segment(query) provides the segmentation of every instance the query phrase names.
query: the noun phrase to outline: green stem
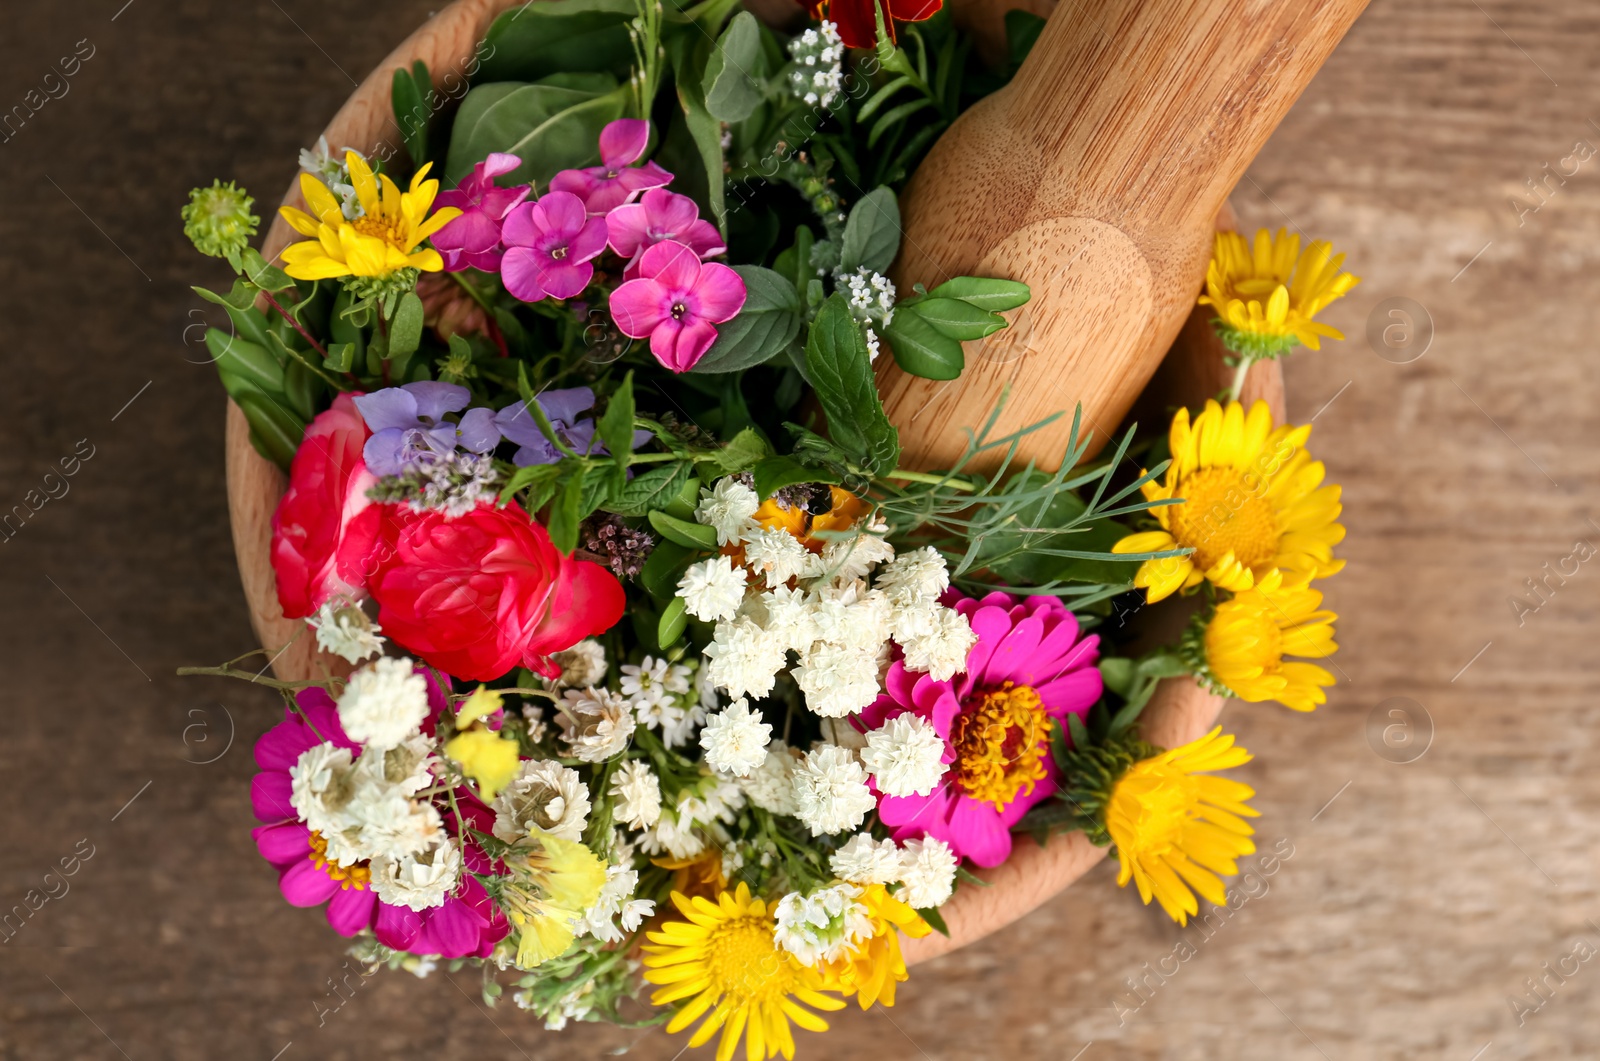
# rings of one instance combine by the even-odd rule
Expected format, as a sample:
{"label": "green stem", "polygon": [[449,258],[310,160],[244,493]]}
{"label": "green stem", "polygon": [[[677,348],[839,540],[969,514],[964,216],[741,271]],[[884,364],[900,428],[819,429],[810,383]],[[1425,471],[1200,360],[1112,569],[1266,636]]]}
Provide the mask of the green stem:
{"label": "green stem", "polygon": [[291,682],[265,677],[260,674],[234,668],[227,665],[215,667],[179,667],[176,672],[179,676],[214,676],[240,679],[250,683],[291,692],[313,687],[322,687],[325,682],[312,680]]}
{"label": "green stem", "polygon": [[1238,366],[1235,373],[1229,395],[1231,402],[1240,400],[1248,371],[1255,359],[1246,354],[1240,354]]}
{"label": "green stem", "polygon": [[271,292],[262,288],[261,293],[272,307],[307,341],[309,345],[325,358],[327,357],[327,351],[301,324],[298,320],[281,305]]}
{"label": "green stem", "polygon": [[879,478],[892,479],[946,486],[964,492],[970,492],[975,489],[970,483],[960,479],[936,473],[918,472],[897,468]]}

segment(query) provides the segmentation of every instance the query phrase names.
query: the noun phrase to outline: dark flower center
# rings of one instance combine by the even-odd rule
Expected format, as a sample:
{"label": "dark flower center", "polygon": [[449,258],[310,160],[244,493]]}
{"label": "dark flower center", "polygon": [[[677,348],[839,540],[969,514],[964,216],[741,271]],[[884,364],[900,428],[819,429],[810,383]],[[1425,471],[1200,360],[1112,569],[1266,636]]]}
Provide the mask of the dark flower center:
{"label": "dark flower center", "polygon": [[568,255],[568,249],[565,245],[560,245],[550,249],[550,257],[554,260],[562,260]]}
{"label": "dark flower center", "polygon": [[671,315],[674,320],[682,320],[688,311],[686,306],[682,301],[673,303],[671,310]]}

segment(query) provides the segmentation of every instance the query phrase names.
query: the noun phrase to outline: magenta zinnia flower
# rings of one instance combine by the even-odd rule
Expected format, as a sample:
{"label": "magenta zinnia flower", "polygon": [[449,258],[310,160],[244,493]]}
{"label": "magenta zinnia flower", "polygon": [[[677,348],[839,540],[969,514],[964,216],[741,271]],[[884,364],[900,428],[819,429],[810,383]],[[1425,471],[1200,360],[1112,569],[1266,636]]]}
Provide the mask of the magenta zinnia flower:
{"label": "magenta zinnia flower", "polygon": [[915,714],[930,722],[946,743],[947,775],[930,796],[879,796],[879,816],[898,841],[930,835],[948,843],[957,855],[985,867],[1000,865],[1012,848],[1010,830],[1028,810],[1059,788],[1049,745],[1050,734],[1069,714],[1084,715],[1100,697],[1103,683],[1097,666],[1098,636],[1082,638],[1076,618],[1056,597],[1034,596],[1020,599],[996,591],[979,600],[951,594],[956,610],[967,616],[978,639],[969,654],[965,672],[946,682],[906,670],[902,662],[892,664],[885,681],[887,691],[860,714],[869,731],[902,714]]}
{"label": "magenta zinnia flower", "polygon": [[687,372],[703,356],[718,336],[715,326],[735,317],[746,299],[745,283],[732,268],[716,263],[703,263],[692,248],[674,240],[664,240],[647,249],[638,261],[638,278],[625,282],[611,295],[610,308],[619,330],[633,338],[650,337],[652,354],[666,367],[675,372]]}
{"label": "magenta zinnia flower", "polygon": [[590,214],[604,215],[618,206],[631,201],[644,190],[666,186],[674,176],[652,161],[637,167],[631,165],[643,156],[648,147],[650,132],[649,122],[641,119],[622,119],[606,124],[598,141],[603,165],[559,172],[551,179],[550,190],[574,193],[583,200]]}
{"label": "magenta zinnia flower", "polygon": [[506,218],[501,235],[507,247],[502,263],[502,278],[509,293],[525,302],[535,302],[547,296],[565,300],[581,293],[593,277],[592,260],[604,251],[607,239],[604,218],[589,218],[581,200],[570,192],[552,191],[535,202],[518,205]]}
{"label": "magenta zinnia flower", "polygon": [[475,166],[457,188],[442,192],[436,197],[435,208],[454,207],[463,212],[433,235],[432,243],[442,256],[447,271],[459,271],[469,267],[488,272],[499,271],[504,248],[502,244],[502,223],[509,212],[524,201],[533,189],[529,186],[506,189],[495,185],[495,179],[518,168],[522,164],[519,156],[496,152]]}
{"label": "magenta zinnia flower", "polygon": [[699,217],[697,205],[691,198],[658,188],[647,191],[639,202],[624,204],[613,209],[605,218],[610,245],[615,252],[630,261],[626,279],[635,279],[637,258],[647,248],[665,240],[674,240],[689,246],[701,259],[725,252],[725,242],[715,226]]}
{"label": "magenta zinnia flower", "polygon": [[[299,819],[290,801],[291,783],[289,772],[305,751],[327,740],[358,754],[361,747],[343,732],[334,700],[322,689],[310,688],[296,695],[301,714],[287,708],[284,720],[265,733],[256,744],[255,757],[262,771],[253,778],[251,793],[256,818],[267,823],[251,831],[261,855],[279,871],[281,893],[293,906],[308,907],[327,903],[326,920],[342,936],[351,937],[369,926],[384,946],[416,954],[449,957],[487,957],[511,929],[508,922],[473,874],[494,873],[494,863],[472,842],[465,843],[463,871],[457,890],[440,907],[419,911],[379,901],[371,886],[368,865],[341,866],[326,859],[326,842]],[[487,833],[492,830],[494,814],[466,790],[457,791],[457,803],[471,828]],[[430,679],[429,696],[435,715],[445,708],[444,690]],[[446,828],[455,829],[454,815],[445,815]]]}

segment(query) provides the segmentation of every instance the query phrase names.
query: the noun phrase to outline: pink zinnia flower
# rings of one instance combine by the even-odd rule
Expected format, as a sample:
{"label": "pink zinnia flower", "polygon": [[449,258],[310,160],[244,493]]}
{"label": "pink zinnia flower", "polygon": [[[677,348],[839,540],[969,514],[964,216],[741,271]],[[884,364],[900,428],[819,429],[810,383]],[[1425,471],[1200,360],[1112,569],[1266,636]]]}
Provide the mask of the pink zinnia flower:
{"label": "pink zinnia flower", "polygon": [[666,186],[674,176],[652,161],[638,167],[632,166],[647,150],[650,133],[650,122],[640,119],[621,119],[610,123],[603,129],[598,141],[603,165],[576,170],[559,171],[552,179],[549,189],[577,194],[585,203],[590,214],[603,215],[620,205],[631,201],[644,190]]}
{"label": "pink zinnia flower", "polygon": [[501,235],[507,247],[502,263],[502,278],[509,293],[525,302],[535,302],[547,296],[565,300],[581,293],[593,277],[592,260],[605,250],[607,236],[604,218],[590,218],[580,198],[568,192],[552,191],[535,202],[518,205],[506,218]]}
{"label": "pink zinnia flower", "polygon": [[735,317],[746,299],[745,283],[732,268],[716,263],[702,263],[693,249],[675,240],[664,240],[648,248],[638,260],[638,278],[624,283],[611,295],[610,309],[620,331],[633,338],[650,337],[652,354],[665,366],[675,372],[687,372],[703,356],[718,336],[715,326]]}
{"label": "pink zinnia flower", "polygon": [[510,211],[523,202],[532,191],[532,187],[501,188],[494,183],[496,178],[517,169],[522,163],[518,156],[498,152],[489,154],[486,160],[477,164],[457,188],[442,192],[436,197],[435,208],[454,207],[463,212],[433,235],[432,242],[443,258],[446,271],[458,271],[470,267],[488,272],[498,272],[504,250],[502,243],[502,222]]}
{"label": "pink zinnia flower", "polygon": [[1077,619],[1056,597],[1034,596],[1020,599],[996,591],[979,600],[948,594],[957,611],[967,616],[978,639],[968,656],[966,671],[947,682],[907,671],[902,662],[892,664],[885,680],[886,692],[860,714],[869,731],[900,715],[910,713],[929,721],[946,743],[945,761],[950,767],[941,785],[929,796],[879,797],[879,816],[898,841],[931,835],[948,843],[957,855],[987,868],[1001,864],[1012,848],[1010,830],[1028,810],[1059,788],[1049,745],[1050,732],[1070,714],[1083,715],[1100,697],[1103,683],[1097,666],[1098,635],[1080,639]]}
{"label": "pink zinnia flower", "polygon": [[[369,926],[384,946],[412,953],[445,957],[487,957],[511,926],[473,874],[493,874],[495,865],[474,843],[465,843],[463,871],[456,891],[440,907],[419,911],[380,902],[370,884],[366,864],[343,868],[322,858],[327,846],[298,817],[290,801],[291,785],[289,771],[305,751],[326,740],[359,754],[360,747],[343,732],[334,700],[322,689],[309,688],[296,695],[301,714],[286,708],[284,720],[265,733],[255,746],[255,757],[262,770],[253,779],[251,793],[256,818],[268,823],[251,831],[261,855],[279,871],[281,893],[293,906],[308,907],[327,903],[326,919],[337,932],[349,938]],[[494,814],[466,789],[457,790],[457,803],[470,828],[491,832]],[[435,716],[446,708],[445,689],[430,675],[429,696]],[[454,815],[444,815],[447,829],[455,829]]]}
{"label": "pink zinnia flower", "polygon": [[673,240],[689,246],[701,259],[726,252],[725,242],[715,226],[699,217],[697,205],[691,198],[658,188],[646,191],[641,201],[617,206],[605,218],[610,245],[616,253],[631,260],[625,278],[636,279],[638,256],[647,248],[665,240]]}

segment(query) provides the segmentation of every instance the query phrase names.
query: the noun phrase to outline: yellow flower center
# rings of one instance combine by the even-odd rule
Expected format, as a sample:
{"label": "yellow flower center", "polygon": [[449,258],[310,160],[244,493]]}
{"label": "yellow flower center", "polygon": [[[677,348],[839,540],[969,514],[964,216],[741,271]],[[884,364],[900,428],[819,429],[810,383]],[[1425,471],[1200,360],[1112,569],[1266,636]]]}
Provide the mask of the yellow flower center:
{"label": "yellow flower center", "polygon": [[960,785],[971,798],[991,804],[1001,811],[1021,794],[1031,793],[1035,783],[1047,777],[1043,757],[1054,720],[1043,709],[1038,693],[1032,687],[1005,682],[1000,689],[974,694],[963,706],[962,711],[952,722],[950,740],[957,757],[954,767]]}
{"label": "yellow flower center", "polygon": [[1174,847],[1198,800],[1198,786],[1194,777],[1182,769],[1154,760],[1147,760],[1134,765],[1117,783],[1111,797],[1112,812],[1133,827],[1131,846],[1136,853],[1158,855]]}
{"label": "yellow flower center", "polygon": [[342,889],[355,888],[363,891],[369,886],[371,877],[369,864],[363,862],[350,866],[343,866],[327,858],[327,841],[319,832],[312,830],[309,834],[310,859],[319,869],[323,869],[331,879],[340,884]]}
{"label": "yellow flower center", "polygon": [[794,988],[794,974],[789,962],[775,944],[772,919],[747,915],[728,919],[711,932],[705,945],[706,965],[711,985],[718,990],[733,996],[735,1006],[749,1002],[775,1001],[786,997]]}
{"label": "yellow flower center", "polygon": [[1230,551],[1245,568],[1255,568],[1269,563],[1276,557],[1280,530],[1276,513],[1264,494],[1264,484],[1257,480],[1253,486],[1235,468],[1221,466],[1202,469],[1182,478],[1173,493],[1186,501],[1168,509],[1169,530],[1181,545],[1196,549],[1191,561],[1202,571],[1210,569]]}
{"label": "yellow flower center", "polygon": [[388,245],[402,246],[402,221],[398,219],[389,219],[375,211],[349,222],[359,234],[380,239]]}

